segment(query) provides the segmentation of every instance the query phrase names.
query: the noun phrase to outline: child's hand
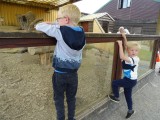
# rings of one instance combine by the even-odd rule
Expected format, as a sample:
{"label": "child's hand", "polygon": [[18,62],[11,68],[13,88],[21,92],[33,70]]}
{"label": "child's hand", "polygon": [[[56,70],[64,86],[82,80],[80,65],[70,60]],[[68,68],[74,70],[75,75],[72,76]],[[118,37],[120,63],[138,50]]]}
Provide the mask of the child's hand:
{"label": "child's hand", "polygon": [[120,34],[125,33],[125,31],[124,27],[120,27],[119,30],[119,32],[122,33]]}
{"label": "child's hand", "polygon": [[117,41],[118,45],[122,45],[122,41],[120,40]]}
{"label": "child's hand", "polygon": [[124,31],[123,33],[121,33],[123,38],[127,36],[126,35]]}

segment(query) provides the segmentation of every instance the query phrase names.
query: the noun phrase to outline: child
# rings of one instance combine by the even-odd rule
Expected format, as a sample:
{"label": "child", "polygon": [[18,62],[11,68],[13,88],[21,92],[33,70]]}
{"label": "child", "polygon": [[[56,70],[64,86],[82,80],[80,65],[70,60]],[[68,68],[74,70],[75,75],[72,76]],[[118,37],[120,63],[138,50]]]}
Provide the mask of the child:
{"label": "child", "polygon": [[36,25],[36,30],[41,31],[45,33],[49,36],[54,37],[56,38],[57,42],[54,53],[53,61],[54,73],[52,79],[53,84],[54,96],[55,105],[57,113],[57,120],[65,120],[64,98],[64,93],[66,93],[67,102],[68,108],[68,120],[75,120],[74,115],[75,117],[75,106],[76,98],[75,98],[77,90],[78,82],[78,77],[77,73],[78,69],[80,66],[82,58],[82,51],[84,47],[86,42],[85,39],[85,34],[82,28],[78,26],[77,25],[80,19],[81,14],[79,9],[74,5],[73,4],[69,4],[59,8],[58,14],[57,23],[52,24],[48,22],[43,22]]}
{"label": "child", "polygon": [[[124,76],[123,79],[115,80],[112,81],[112,87],[113,95],[109,95],[109,97],[112,101],[117,102],[119,102],[119,87],[123,87],[124,89],[124,93],[126,100],[128,108],[128,112],[127,113],[126,118],[129,118],[134,112],[134,110],[132,108],[132,88],[136,85],[137,81],[137,74],[138,64],[140,60],[138,56],[137,57],[140,47],[140,45],[136,42],[127,42],[127,40],[124,32],[122,32],[122,35],[124,39],[124,43],[126,50],[128,54],[128,56],[125,55],[123,49],[122,45],[122,41],[117,41],[119,46],[119,52],[121,61],[122,59],[122,64],[123,72]],[[128,44],[126,46],[126,43]]]}

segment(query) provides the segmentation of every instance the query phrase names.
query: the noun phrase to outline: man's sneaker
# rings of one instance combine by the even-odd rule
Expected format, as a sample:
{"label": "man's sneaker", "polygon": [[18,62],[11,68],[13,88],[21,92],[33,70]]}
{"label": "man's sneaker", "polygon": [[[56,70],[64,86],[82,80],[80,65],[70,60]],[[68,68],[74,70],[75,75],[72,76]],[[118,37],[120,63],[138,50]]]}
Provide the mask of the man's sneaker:
{"label": "man's sneaker", "polygon": [[119,103],[120,100],[114,96],[113,95],[109,95],[109,98],[114,102]]}
{"label": "man's sneaker", "polygon": [[132,116],[135,112],[133,109],[132,112],[127,112],[126,119],[131,117],[131,114]]}

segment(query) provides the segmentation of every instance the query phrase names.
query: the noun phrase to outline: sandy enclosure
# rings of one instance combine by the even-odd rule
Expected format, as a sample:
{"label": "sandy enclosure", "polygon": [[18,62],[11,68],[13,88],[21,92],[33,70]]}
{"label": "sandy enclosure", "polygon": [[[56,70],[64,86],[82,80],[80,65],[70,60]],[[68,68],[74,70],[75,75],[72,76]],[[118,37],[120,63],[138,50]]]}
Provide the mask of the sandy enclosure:
{"label": "sandy enclosure", "polygon": [[[53,69],[50,64],[48,65],[41,65],[39,55],[30,55],[26,50],[24,53],[23,48],[15,48],[13,49],[9,48],[7,49],[0,49],[0,120],[55,120],[55,109],[53,100],[53,96],[52,83],[51,78],[53,73]],[[77,95],[77,103],[76,115],[80,114],[85,110],[91,108],[91,106],[97,103],[103,99],[110,91],[111,74],[112,62],[112,57],[108,53],[100,51],[94,48],[93,49],[85,49],[83,55],[83,59],[82,64],[78,72],[79,76],[79,85]],[[15,32],[19,31],[18,27],[10,26],[0,26],[0,31]],[[25,30],[20,32],[26,32]]]}
{"label": "sandy enclosure", "polygon": [[[24,53],[6,53],[4,49],[0,49],[0,108],[0,120],[55,120],[55,109],[53,101],[53,97],[52,84],[51,78],[53,73],[53,68],[49,65],[40,65],[40,60],[38,55],[32,56],[26,52]],[[107,56],[103,56],[97,49],[92,49],[90,50],[86,50],[84,54],[85,54],[81,67],[78,72],[79,74],[79,85],[77,95],[77,107],[76,114],[79,114],[104,98],[110,91],[110,84],[112,61],[110,56],[106,53]]]}

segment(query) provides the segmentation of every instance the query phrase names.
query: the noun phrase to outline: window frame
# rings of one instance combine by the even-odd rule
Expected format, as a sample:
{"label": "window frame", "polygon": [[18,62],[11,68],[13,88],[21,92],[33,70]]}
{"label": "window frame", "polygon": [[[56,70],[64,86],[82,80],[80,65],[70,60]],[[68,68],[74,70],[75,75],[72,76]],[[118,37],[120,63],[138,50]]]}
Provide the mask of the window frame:
{"label": "window frame", "polygon": [[118,0],[118,6],[117,4],[118,9],[120,9],[129,8],[131,5],[131,1],[133,0]]}

